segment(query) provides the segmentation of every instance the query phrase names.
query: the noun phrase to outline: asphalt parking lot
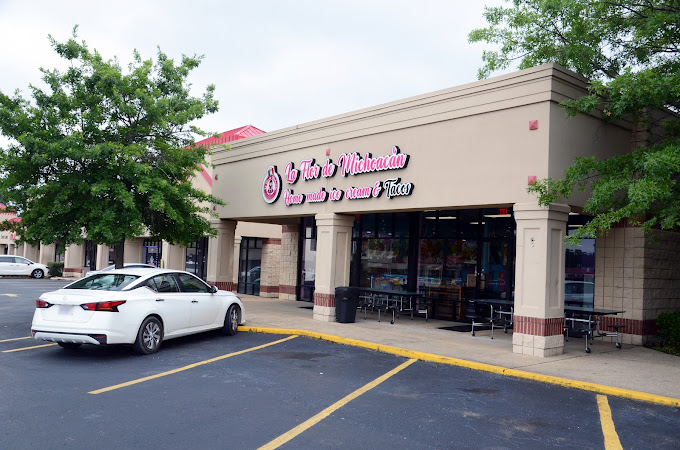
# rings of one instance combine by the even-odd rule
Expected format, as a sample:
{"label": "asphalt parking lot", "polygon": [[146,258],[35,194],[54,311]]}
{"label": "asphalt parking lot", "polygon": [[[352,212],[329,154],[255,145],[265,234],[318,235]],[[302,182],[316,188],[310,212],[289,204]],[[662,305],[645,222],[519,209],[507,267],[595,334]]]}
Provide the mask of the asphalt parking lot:
{"label": "asphalt parking lot", "polygon": [[622,448],[680,448],[680,409],[660,406],[440,364],[435,364],[303,337],[242,332],[231,338],[212,332],[168,341],[158,354],[135,357],[128,348],[84,346],[71,352],[49,343],[27,339],[36,296],[65,283],[48,280],[0,279],[0,424],[0,448],[127,448],[148,445],[171,448],[388,448],[600,448],[619,442]]}

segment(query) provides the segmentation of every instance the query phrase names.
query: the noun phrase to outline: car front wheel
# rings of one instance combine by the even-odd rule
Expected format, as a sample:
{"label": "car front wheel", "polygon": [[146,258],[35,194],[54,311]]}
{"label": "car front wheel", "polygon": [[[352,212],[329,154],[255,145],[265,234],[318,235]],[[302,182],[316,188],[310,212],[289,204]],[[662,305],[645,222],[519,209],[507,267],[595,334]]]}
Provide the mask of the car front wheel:
{"label": "car front wheel", "polygon": [[43,270],[39,269],[36,269],[32,271],[31,276],[32,277],[36,279],[39,279],[44,277],[44,274]]}
{"label": "car front wheel", "polygon": [[223,328],[223,333],[227,335],[232,336],[236,334],[238,330],[238,309],[236,305],[231,305],[229,308],[225,317],[225,320]]}
{"label": "car front wheel", "polygon": [[151,316],[144,320],[138,332],[136,340],[133,345],[133,349],[135,353],[148,355],[156,352],[160,347],[163,336],[163,328],[159,319],[155,317]]}

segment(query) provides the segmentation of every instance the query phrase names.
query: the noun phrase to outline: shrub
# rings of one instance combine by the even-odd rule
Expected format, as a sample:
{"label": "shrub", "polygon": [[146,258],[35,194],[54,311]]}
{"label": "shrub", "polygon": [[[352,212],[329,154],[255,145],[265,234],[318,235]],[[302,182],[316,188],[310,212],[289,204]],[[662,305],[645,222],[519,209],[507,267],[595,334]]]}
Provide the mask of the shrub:
{"label": "shrub", "polygon": [[48,274],[51,276],[62,276],[63,272],[64,263],[62,262],[50,262],[46,265],[48,265]]}
{"label": "shrub", "polygon": [[657,321],[658,334],[662,342],[663,347],[676,349],[680,350],[680,312],[673,312],[669,313],[665,313],[659,314]]}

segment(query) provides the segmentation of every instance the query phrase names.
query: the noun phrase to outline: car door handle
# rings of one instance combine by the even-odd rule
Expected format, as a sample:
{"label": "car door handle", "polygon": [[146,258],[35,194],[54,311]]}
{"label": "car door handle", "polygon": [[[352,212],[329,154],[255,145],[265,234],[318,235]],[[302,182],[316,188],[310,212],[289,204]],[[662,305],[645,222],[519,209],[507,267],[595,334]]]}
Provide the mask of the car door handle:
{"label": "car door handle", "polygon": [[154,301],[158,302],[163,302],[164,300],[163,298],[159,298]]}
{"label": "car door handle", "polygon": [[192,300],[192,303],[198,303],[198,301],[196,300]]}

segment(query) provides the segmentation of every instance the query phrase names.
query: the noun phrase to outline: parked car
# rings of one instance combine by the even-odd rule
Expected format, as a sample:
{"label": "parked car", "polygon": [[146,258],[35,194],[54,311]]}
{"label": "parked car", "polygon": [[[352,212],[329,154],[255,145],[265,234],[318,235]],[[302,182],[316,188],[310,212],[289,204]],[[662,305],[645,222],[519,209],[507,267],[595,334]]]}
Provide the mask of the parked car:
{"label": "parked car", "polygon": [[48,273],[48,267],[42,264],[36,263],[28,259],[18,256],[0,255],[0,275],[30,276],[37,279],[42,278]]}
{"label": "parked car", "polygon": [[[155,266],[151,264],[143,263],[124,263],[123,268],[155,268]],[[89,276],[98,273],[110,271],[115,269],[115,265],[111,265],[101,270],[95,270],[86,272],[85,276]]]}
{"label": "parked car", "polygon": [[30,334],[36,339],[55,342],[62,347],[71,349],[86,344],[131,344],[134,351],[140,354],[149,354],[157,352],[164,340],[220,328],[227,336],[236,334],[238,325],[245,323],[245,312],[241,300],[234,294],[209,285],[194,275],[184,271],[152,268],[125,268],[103,272],[86,277],[67,285],[61,289],[43,294],[37,300]]}

